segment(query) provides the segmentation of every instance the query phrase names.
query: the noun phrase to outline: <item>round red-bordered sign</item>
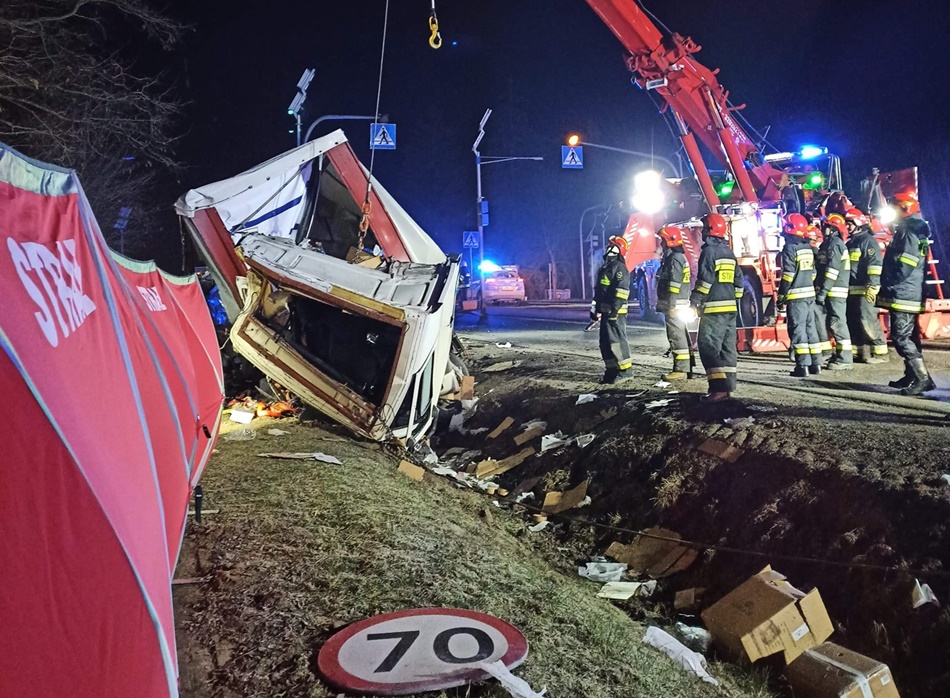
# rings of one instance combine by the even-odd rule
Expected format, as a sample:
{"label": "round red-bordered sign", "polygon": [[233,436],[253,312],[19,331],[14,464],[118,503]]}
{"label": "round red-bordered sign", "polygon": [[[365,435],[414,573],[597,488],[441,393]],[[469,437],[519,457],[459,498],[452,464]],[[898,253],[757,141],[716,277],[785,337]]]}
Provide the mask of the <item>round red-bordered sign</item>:
{"label": "round red-bordered sign", "polygon": [[318,658],[319,671],[328,682],[341,689],[386,695],[399,695],[450,688],[484,680],[489,674],[472,665],[482,662],[502,661],[510,669],[524,662],[528,651],[528,641],[516,627],[491,615],[469,610],[446,608],[422,608],[378,615],[350,625],[330,638],[321,649]]}

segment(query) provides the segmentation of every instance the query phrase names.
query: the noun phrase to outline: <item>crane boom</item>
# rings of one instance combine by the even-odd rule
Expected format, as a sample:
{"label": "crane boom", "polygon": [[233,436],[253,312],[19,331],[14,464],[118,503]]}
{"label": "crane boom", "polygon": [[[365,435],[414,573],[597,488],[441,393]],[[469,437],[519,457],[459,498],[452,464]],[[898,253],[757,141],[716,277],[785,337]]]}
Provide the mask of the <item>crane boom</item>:
{"label": "crane boom", "polygon": [[727,93],[716,77],[718,70],[710,70],[691,57],[702,48],[691,39],[675,33],[661,31],[635,0],[586,0],[630,53],[628,64],[640,88],[656,91],[672,111],[680,131],[680,137],[710,208],[720,203],[696,143],[697,136],[719,161],[731,171],[745,201],[776,200],[784,173],[764,160],[757,145],[730,113],[745,106],[730,107]]}

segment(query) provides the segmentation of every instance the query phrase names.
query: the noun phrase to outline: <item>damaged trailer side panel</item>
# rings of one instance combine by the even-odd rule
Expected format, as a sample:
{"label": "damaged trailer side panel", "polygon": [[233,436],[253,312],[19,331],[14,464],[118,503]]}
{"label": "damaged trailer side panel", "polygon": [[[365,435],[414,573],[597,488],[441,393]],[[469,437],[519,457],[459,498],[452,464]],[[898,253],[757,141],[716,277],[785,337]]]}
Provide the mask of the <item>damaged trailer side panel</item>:
{"label": "damaged trailer side panel", "polygon": [[[458,258],[448,258],[375,180],[372,187],[370,228],[363,237],[358,229],[368,176],[339,131],[284,154],[233,178],[190,191],[179,200],[176,208],[215,278],[232,326],[230,335],[235,349],[266,375],[290,389],[310,405],[359,434],[375,440],[415,440],[426,433],[435,418],[435,404],[448,371],[458,270]],[[375,248],[380,256],[365,253]]]}

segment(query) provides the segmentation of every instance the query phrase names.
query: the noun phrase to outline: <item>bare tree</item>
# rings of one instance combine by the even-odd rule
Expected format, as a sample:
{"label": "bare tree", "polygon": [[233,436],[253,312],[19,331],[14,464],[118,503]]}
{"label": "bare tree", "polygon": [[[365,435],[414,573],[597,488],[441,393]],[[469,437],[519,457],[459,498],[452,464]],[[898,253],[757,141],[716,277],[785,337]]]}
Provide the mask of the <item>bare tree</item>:
{"label": "bare tree", "polygon": [[76,169],[106,233],[122,207],[134,209],[137,233],[145,235],[157,202],[150,200],[160,174],[177,168],[173,149],[180,106],[162,75],[138,74],[137,65],[150,49],[171,49],[180,38],[182,26],[152,9],[145,0],[4,0],[0,5],[0,139],[34,158]]}

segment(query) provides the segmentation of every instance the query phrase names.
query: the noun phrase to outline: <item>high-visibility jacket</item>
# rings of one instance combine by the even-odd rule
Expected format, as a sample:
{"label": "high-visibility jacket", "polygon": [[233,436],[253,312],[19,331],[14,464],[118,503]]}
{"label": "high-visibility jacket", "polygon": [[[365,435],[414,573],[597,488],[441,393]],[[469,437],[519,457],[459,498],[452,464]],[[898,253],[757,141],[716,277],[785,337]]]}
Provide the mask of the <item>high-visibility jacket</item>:
{"label": "high-visibility jacket", "polygon": [[690,269],[682,247],[665,249],[656,277],[657,300],[656,311],[665,313],[679,306],[685,306],[689,305],[690,279]]}
{"label": "high-visibility jacket", "polygon": [[613,318],[619,315],[626,314],[630,290],[630,275],[623,257],[617,255],[606,258],[598,273],[597,282],[594,291],[594,298],[596,305],[596,311],[609,318]]}
{"label": "high-visibility jacket", "polygon": [[851,264],[849,252],[845,243],[837,233],[827,233],[816,255],[816,289],[819,297],[848,298],[851,270]]}
{"label": "high-visibility jacket", "polygon": [[697,267],[696,281],[690,297],[690,304],[699,308],[704,315],[716,313],[737,313],[737,299],[743,295],[743,274],[729,245],[724,239],[709,237],[703,245]]}
{"label": "high-visibility jacket", "polygon": [[885,253],[881,278],[881,288],[876,305],[883,308],[910,313],[922,313],[924,309],[924,293],[926,261],[929,244],[929,227],[926,222],[918,218],[907,218],[902,221]]}
{"label": "high-visibility jacket", "polygon": [[851,266],[849,295],[858,296],[864,296],[869,287],[879,289],[881,284],[880,277],[882,270],[882,257],[880,247],[869,228],[865,229],[852,235],[847,243]]}
{"label": "high-visibility jacket", "polygon": [[789,301],[808,299],[812,299],[816,296],[814,287],[816,274],[815,265],[815,251],[806,240],[791,236],[787,236],[781,255],[782,276],[778,292],[778,300],[782,303]]}

